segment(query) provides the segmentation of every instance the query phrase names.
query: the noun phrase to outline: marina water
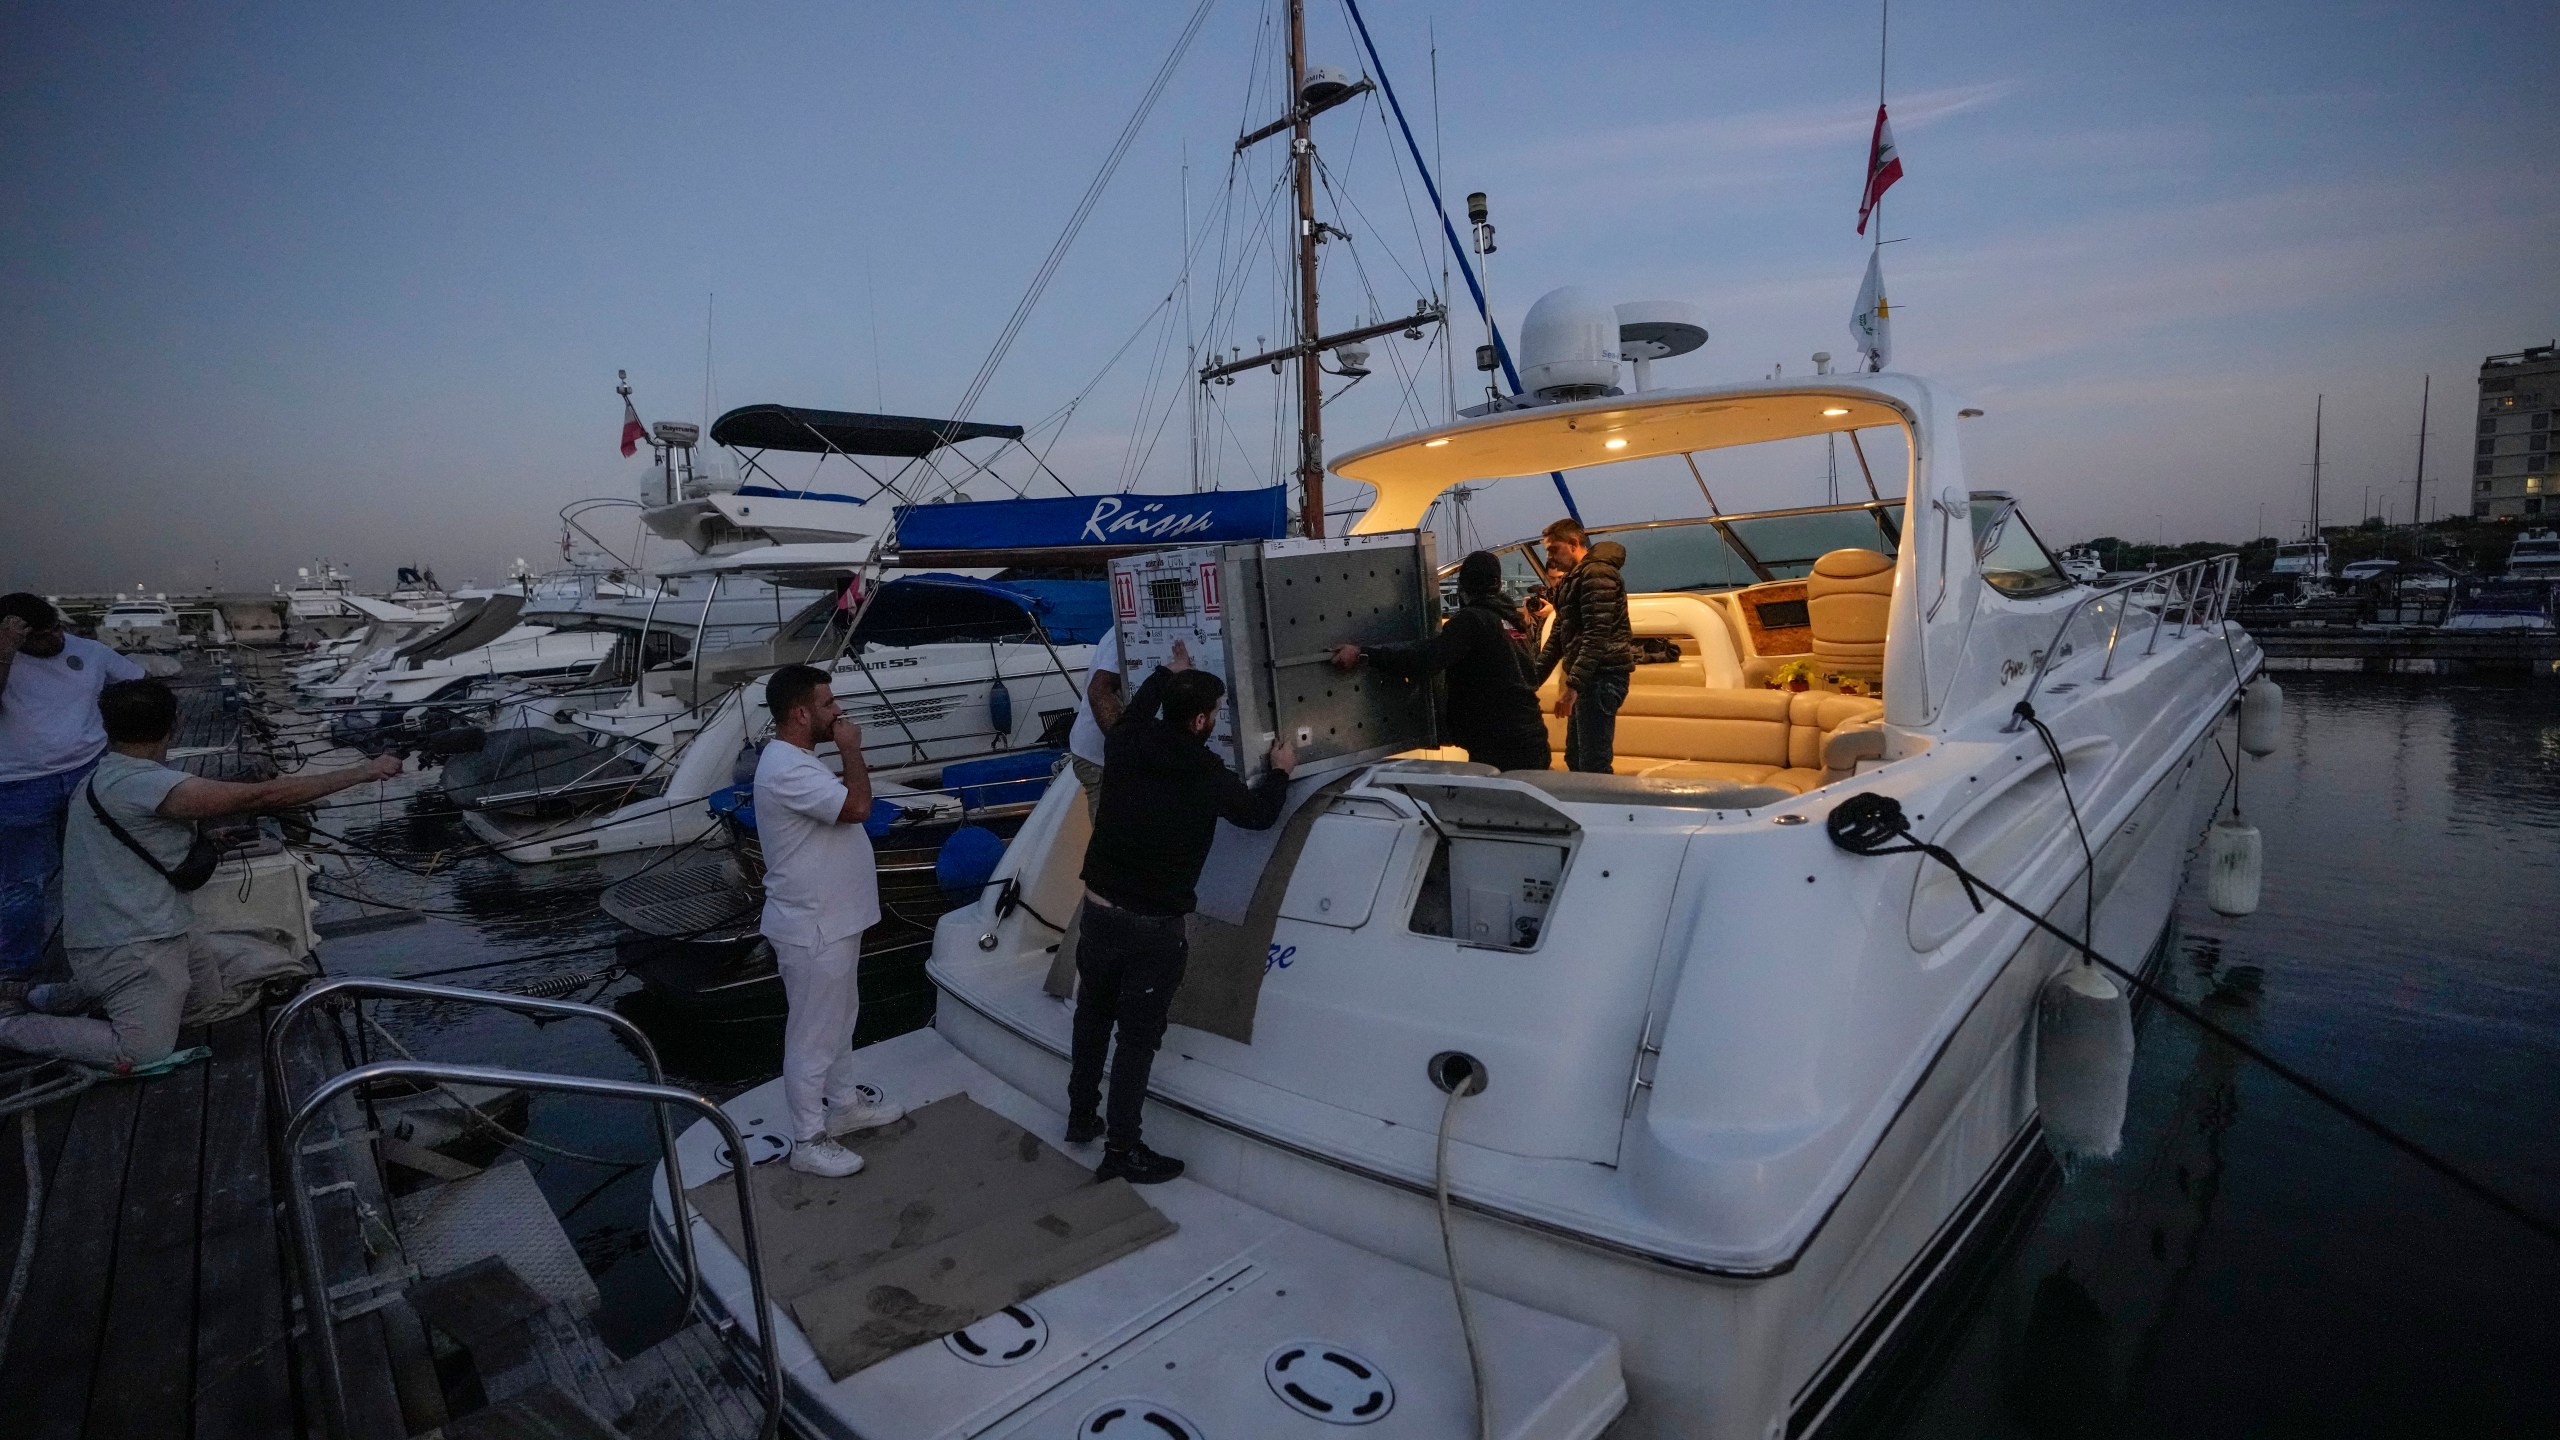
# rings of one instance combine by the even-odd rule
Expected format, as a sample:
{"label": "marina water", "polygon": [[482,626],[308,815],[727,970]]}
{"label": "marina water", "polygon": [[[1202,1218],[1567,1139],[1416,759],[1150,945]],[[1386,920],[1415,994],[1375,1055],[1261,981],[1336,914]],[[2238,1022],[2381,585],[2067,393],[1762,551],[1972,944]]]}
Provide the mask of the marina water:
{"label": "marina water", "polygon": [[[1853,1429],[1877,1437],[2549,1434],[2560,1419],[2560,1253],[2157,1008],[2143,1019],[2124,1151],[2113,1161],[2051,1176],[2036,1202],[2001,1218],[2001,1242],[1970,1267]],[[2191,870],[2163,975],[2179,994],[2545,1214],[2560,1212],[2560,688],[2560,684],[2293,674],[2279,751],[2246,767],[2240,801],[2267,841],[2264,907],[2241,921],[2213,915]],[[522,869],[484,857],[421,876],[375,863],[330,886],[442,911],[413,923],[341,934],[322,949],[332,973],[408,974],[516,956],[548,957],[450,977],[456,984],[515,987],[579,978],[650,1031],[675,1081],[726,1097],[778,1072],[778,1023],[698,1024],[674,1018],[613,967],[615,929],[594,903],[610,872],[579,864]],[[607,1338],[632,1347],[673,1328],[675,1295],[643,1239],[651,1134],[644,1114],[592,1101],[542,1097],[534,1104],[529,1161],[604,1289]],[[638,1077],[641,1063],[597,1027],[388,1004],[375,1012],[403,1045],[439,1058]],[[354,803],[329,818],[359,842],[417,860],[468,844],[458,822],[417,802]],[[865,972],[863,1042],[927,1023],[931,991],[916,964]],[[332,899],[323,921],[357,912]]]}

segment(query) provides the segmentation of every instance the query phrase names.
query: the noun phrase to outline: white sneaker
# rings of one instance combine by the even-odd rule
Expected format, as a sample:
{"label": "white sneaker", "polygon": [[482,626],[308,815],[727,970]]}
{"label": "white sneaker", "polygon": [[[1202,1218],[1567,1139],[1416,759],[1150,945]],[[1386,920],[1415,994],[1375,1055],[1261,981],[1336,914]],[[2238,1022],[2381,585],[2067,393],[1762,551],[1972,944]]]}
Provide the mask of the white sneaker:
{"label": "white sneaker", "polygon": [[788,1163],[793,1170],[826,1178],[843,1178],[858,1173],[864,1166],[863,1158],[829,1138],[799,1141],[792,1150]]}
{"label": "white sneaker", "polygon": [[850,1103],[826,1103],[825,1135],[835,1137],[883,1126],[902,1118],[906,1112],[903,1106],[889,1100],[881,1090],[868,1084],[856,1084],[856,1099]]}

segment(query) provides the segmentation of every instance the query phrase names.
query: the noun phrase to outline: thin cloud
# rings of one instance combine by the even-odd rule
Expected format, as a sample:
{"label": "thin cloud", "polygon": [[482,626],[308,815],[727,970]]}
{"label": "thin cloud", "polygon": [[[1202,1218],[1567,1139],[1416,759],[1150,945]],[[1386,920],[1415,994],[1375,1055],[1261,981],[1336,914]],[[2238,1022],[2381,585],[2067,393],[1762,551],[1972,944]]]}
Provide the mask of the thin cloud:
{"label": "thin cloud", "polygon": [[[1522,148],[1515,160],[1529,168],[1579,168],[1635,162],[1776,157],[1808,149],[1859,145],[1869,137],[1874,117],[1861,104],[1851,105],[1796,106],[1732,115],[1613,127]],[[1899,133],[1920,130],[1952,117],[1998,103],[2016,90],[2016,81],[2001,80],[1920,92],[1891,100],[1892,119]]]}

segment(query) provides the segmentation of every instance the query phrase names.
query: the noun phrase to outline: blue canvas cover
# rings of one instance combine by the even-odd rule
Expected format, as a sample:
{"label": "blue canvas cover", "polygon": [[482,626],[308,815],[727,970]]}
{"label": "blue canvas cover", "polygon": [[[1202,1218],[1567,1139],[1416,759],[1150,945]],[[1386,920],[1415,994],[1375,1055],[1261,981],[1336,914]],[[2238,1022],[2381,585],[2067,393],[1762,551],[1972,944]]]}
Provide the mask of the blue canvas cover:
{"label": "blue canvas cover", "polygon": [[912,505],[898,509],[897,545],[902,552],[1054,550],[1139,550],[1165,546],[1279,538],[1286,534],[1287,498],[1285,486],[1180,494],[1117,494]]}

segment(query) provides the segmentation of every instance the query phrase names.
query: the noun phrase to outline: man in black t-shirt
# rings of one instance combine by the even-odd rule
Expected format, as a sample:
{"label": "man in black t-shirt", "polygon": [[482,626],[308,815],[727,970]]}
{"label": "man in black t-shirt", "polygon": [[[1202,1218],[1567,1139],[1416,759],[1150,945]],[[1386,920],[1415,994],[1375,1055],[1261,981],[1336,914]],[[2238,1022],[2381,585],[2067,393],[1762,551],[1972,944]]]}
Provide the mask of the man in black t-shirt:
{"label": "man in black t-shirt", "polygon": [[[1183,1162],[1149,1150],[1141,1141],[1142,1110],[1153,1059],[1187,961],[1185,918],[1197,903],[1194,889],[1222,818],[1246,829],[1266,829],[1279,819],[1295,759],[1293,746],[1273,744],[1270,771],[1249,787],[1206,746],[1225,688],[1216,676],[1192,668],[1185,645],[1175,642],[1172,666],[1159,668],[1141,685],[1107,735],[1100,797],[1082,871],[1087,892],[1077,925],[1079,986],[1073,1034],[1067,1141],[1079,1144],[1104,1136],[1105,1154],[1096,1177],[1149,1185],[1177,1177]],[[1100,1110],[1106,1056],[1110,1056],[1108,1118]]]}

